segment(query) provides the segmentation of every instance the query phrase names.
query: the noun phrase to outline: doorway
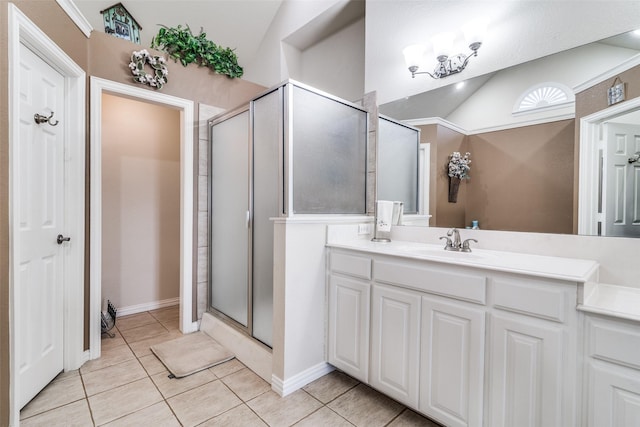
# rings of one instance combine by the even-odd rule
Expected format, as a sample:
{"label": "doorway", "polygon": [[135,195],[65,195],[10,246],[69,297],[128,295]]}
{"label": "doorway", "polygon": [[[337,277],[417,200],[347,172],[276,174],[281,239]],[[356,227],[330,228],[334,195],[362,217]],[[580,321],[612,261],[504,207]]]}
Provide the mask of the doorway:
{"label": "doorway", "polygon": [[601,207],[603,214],[601,231],[603,235],[623,237],[640,237],[640,174],[640,112],[636,111],[605,122],[603,135],[606,135],[604,154],[602,163],[604,168],[602,175],[603,182],[602,186]]}
{"label": "doorway", "polygon": [[[607,222],[611,219],[613,224],[617,218],[624,222],[633,221],[631,228],[640,228],[640,220],[625,213],[640,209],[639,191],[617,192],[623,185],[614,186],[616,181],[622,183],[626,181],[625,175],[633,174],[637,176],[640,170],[636,161],[632,163],[635,154],[639,154],[640,146],[636,138],[630,138],[623,144],[618,141],[607,141],[606,131],[616,122],[621,120],[626,123],[637,123],[637,118],[630,114],[640,110],[640,98],[635,98],[599,111],[581,119],[580,126],[580,142],[578,202],[578,234],[591,235],[607,235]],[[612,161],[616,156],[623,159],[619,164],[619,180],[615,174],[608,176],[606,163],[609,157]],[[613,153],[606,153],[607,148],[611,143],[611,148],[615,148]],[[636,230],[634,234],[625,234],[626,237],[638,236]],[[613,202],[607,208],[607,199]],[[621,151],[619,156],[615,151]],[[621,197],[615,197],[617,193]],[[616,199],[620,202],[616,205]]]}
{"label": "doorway", "polygon": [[[58,317],[59,329],[57,345],[62,347],[62,363],[56,361],[55,370],[68,370],[78,369],[88,356],[83,349],[84,285],[84,262],[85,112],[85,72],[15,6],[8,4],[9,108],[9,172],[10,238],[9,251],[10,263],[9,280],[10,390],[10,425],[18,425],[20,407],[24,397],[21,372],[23,368],[25,335],[32,326],[25,328],[25,317],[20,306],[22,299],[16,295],[27,291],[26,286],[32,282],[24,273],[25,267],[22,257],[25,248],[41,246],[38,242],[23,241],[18,236],[25,228],[24,218],[29,204],[33,202],[34,194],[24,194],[25,183],[34,180],[34,168],[41,167],[30,163],[31,154],[37,154],[51,166],[61,162],[48,155],[63,150],[63,165],[55,175],[63,182],[56,199],[61,205],[53,217],[45,210],[49,219],[38,225],[50,228],[45,245],[53,248],[61,258],[59,263],[48,263],[49,268],[55,264],[63,271],[59,289],[55,290],[57,307],[44,301],[45,309],[58,311],[63,314]],[[59,78],[63,96],[50,111],[28,111],[21,115],[21,98],[24,90],[28,91],[25,55],[32,55],[32,60],[53,71]],[[35,123],[46,127],[34,129],[35,114],[54,115],[46,122]],[[36,139],[31,139],[32,151],[40,149],[41,153],[29,153],[23,142],[30,141],[29,134],[35,132]],[[57,203],[45,203],[51,192],[40,193],[40,206],[52,206]],[[60,145],[51,144],[57,132],[63,135]],[[43,108],[47,102],[35,101],[32,107]],[[50,232],[62,235],[62,244],[58,246],[56,236]],[[42,301],[48,299],[36,292],[35,297]],[[46,174],[50,170],[40,169],[37,174]],[[49,179],[43,178],[40,182],[47,184]],[[38,381],[46,377],[37,374]],[[23,294],[29,302],[30,294]],[[58,128],[53,133],[49,127]],[[37,331],[43,335],[47,331]],[[65,241],[68,236],[72,241]]]}
{"label": "doorway", "polygon": [[102,227],[103,231],[102,248],[102,296],[103,312],[108,299],[117,307],[118,317],[173,306],[179,304],[180,234],[180,113],[178,109],[104,93],[102,99]]}
{"label": "doorway", "polygon": [[[180,260],[179,278],[180,286],[180,329],[184,334],[197,330],[197,322],[193,322],[193,289],[194,195],[194,143],[193,139],[194,107],[191,101],[91,76],[91,153],[90,178],[91,182],[90,219],[90,318],[95,319],[100,318],[102,303],[103,256],[102,252],[103,242],[103,232],[102,143],[103,95],[113,95],[150,103],[178,110],[180,118],[180,178],[179,182],[180,196],[179,206],[180,212],[179,241],[174,243],[179,246]],[[101,328],[97,321],[90,325],[90,347],[92,359],[100,357]]]}

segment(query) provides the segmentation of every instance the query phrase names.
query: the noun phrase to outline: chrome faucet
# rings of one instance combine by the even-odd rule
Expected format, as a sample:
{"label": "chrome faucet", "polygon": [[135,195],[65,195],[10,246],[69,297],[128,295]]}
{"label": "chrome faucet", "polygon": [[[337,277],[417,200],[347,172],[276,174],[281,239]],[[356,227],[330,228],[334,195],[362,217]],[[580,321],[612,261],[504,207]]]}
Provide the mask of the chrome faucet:
{"label": "chrome faucet", "polygon": [[447,232],[447,236],[451,237],[453,235],[453,239],[452,246],[458,250],[461,248],[461,242],[459,230],[456,228],[452,228]]}
{"label": "chrome faucet", "polygon": [[[440,237],[441,240],[446,238],[446,243],[444,249],[450,251],[459,251],[461,247],[460,236],[459,232],[456,228],[452,228],[447,232],[447,236]],[[452,242],[451,236],[453,236],[453,240]]]}
{"label": "chrome faucet", "polygon": [[[472,241],[477,243],[477,239],[467,239],[463,242],[461,242],[460,234],[458,228],[452,228],[447,232],[447,236],[440,237],[441,240],[446,238],[446,243],[444,249],[450,251],[471,252],[470,243],[468,242]],[[453,240],[450,238],[453,237]]]}

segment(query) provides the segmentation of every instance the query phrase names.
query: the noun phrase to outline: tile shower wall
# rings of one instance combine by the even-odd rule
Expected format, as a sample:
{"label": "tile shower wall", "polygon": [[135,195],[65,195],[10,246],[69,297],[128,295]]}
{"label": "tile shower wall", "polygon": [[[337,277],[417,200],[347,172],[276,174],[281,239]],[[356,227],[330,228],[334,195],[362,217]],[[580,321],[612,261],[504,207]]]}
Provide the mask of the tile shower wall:
{"label": "tile shower wall", "polygon": [[357,102],[368,111],[369,115],[368,139],[367,154],[368,158],[367,173],[367,192],[366,197],[367,203],[366,210],[367,214],[373,215],[375,212],[376,179],[377,151],[377,137],[378,117],[377,94],[373,91],[364,95],[362,99]]}
{"label": "tile shower wall", "polygon": [[198,190],[197,207],[197,257],[196,262],[197,280],[196,301],[194,305],[196,309],[197,320],[201,320],[203,313],[207,310],[208,302],[208,252],[209,248],[208,231],[208,197],[209,191],[208,186],[209,152],[208,129],[207,120],[225,111],[224,109],[203,104],[199,104],[198,151],[198,175],[197,186]]}

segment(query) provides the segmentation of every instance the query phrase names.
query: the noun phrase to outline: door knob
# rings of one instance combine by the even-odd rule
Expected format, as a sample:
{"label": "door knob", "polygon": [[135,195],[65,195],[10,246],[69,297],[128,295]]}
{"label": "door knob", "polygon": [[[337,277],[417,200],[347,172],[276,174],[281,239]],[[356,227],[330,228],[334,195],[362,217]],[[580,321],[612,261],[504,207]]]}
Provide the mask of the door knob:
{"label": "door knob", "polygon": [[57,237],[57,242],[60,246],[63,242],[67,241],[70,241],[70,237],[65,237],[61,234],[60,233]]}

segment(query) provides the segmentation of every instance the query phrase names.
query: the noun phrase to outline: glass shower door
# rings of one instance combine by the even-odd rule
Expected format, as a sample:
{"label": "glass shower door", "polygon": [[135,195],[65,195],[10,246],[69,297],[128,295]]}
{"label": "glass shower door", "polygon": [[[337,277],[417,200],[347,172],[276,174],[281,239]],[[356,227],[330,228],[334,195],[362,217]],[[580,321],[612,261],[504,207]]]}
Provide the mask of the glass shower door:
{"label": "glass shower door", "polygon": [[211,125],[210,140],[211,190],[210,194],[210,273],[211,283],[210,306],[245,327],[249,325],[248,315],[249,311],[250,246],[249,189],[250,176],[249,159],[249,111],[245,110],[230,117],[228,116]]}

